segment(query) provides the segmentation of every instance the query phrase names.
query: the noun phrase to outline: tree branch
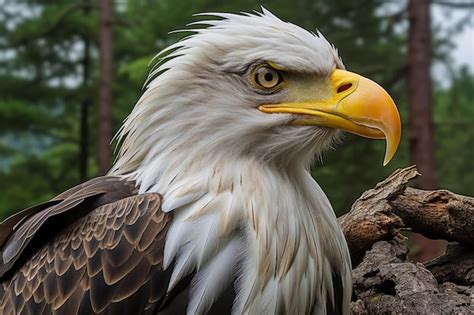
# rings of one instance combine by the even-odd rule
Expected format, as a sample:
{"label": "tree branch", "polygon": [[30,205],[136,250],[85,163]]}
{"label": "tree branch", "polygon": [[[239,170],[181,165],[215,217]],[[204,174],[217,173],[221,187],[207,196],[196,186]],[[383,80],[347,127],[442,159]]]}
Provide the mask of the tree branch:
{"label": "tree branch", "polygon": [[436,278],[439,283],[446,282],[451,282],[460,285],[474,285],[474,249],[458,243],[449,243],[445,254],[425,264],[426,266]]}
{"label": "tree branch", "polygon": [[406,187],[410,181],[416,179],[419,175],[415,167],[411,166],[397,171],[380,183],[373,189],[366,191],[353,205],[351,211],[338,219],[346,237],[354,266],[358,264],[367,250],[369,250],[376,241],[392,239],[402,228],[407,228],[431,238],[451,240],[470,245],[474,245],[474,198],[458,195],[445,190],[426,191]]}
{"label": "tree branch", "polygon": [[[424,191],[408,187],[409,183],[420,176],[415,167],[410,167],[398,170],[386,179],[367,191],[353,204],[351,211],[338,219],[340,223],[347,241],[353,264],[353,301],[351,305],[351,314],[474,314],[474,306],[472,299],[474,292],[474,198],[455,194],[445,190]],[[445,254],[425,264],[407,261],[408,248],[407,239],[398,232],[406,227],[432,238],[441,238],[459,243],[450,243]]]}
{"label": "tree branch", "polygon": [[436,239],[444,239],[450,241],[456,241],[474,246],[474,233],[467,233],[474,230],[474,198],[457,195],[446,190],[426,191],[411,188],[407,188],[403,193],[388,203],[393,207],[392,211],[396,213],[403,221],[406,227],[411,227],[412,231],[420,233],[429,238]]}

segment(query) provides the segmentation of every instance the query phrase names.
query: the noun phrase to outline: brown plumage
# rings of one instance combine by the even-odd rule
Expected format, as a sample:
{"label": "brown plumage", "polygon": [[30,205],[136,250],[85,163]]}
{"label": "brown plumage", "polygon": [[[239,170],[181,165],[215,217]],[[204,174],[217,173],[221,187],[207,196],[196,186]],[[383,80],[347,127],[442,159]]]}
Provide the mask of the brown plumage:
{"label": "brown plumage", "polygon": [[[117,177],[107,176],[93,179],[61,194],[49,201],[14,214],[0,224],[1,263],[0,268],[0,314],[119,314],[125,312],[132,314],[185,314],[191,276],[184,279],[172,290],[166,294],[172,270],[163,270],[163,252],[166,234],[172,218],[172,213],[161,212],[161,195],[154,193],[138,194],[134,181],[121,180]],[[229,289],[210,311],[219,314],[230,312],[234,295]]]}
{"label": "brown plumage", "polygon": [[[115,314],[125,310],[141,310],[145,313],[154,313],[163,301],[167,287],[166,275],[162,267],[162,253],[164,245],[164,238],[172,216],[160,210],[161,196],[153,193],[138,195],[133,182],[122,181],[112,177],[102,177],[88,182],[63,193],[48,203],[24,211],[7,219],[0,227],[0,233],[3,239],[2,258],[8,252],[10,258],[1,264],[2,284],[0,290],[2,314],[81,314],[104,313]],[[18,221],[22,222],[15,228],[11,227]],[[75,220],[74,224],[67,226]]]}

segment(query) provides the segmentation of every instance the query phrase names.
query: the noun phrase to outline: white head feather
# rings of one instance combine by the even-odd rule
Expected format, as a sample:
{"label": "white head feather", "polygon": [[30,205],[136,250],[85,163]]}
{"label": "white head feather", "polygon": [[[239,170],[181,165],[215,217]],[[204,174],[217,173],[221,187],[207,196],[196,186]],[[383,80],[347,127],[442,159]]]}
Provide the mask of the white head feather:
{"label": "white head feather", "polygon": [[[348,310],[350,294],[350,262],[346,245],[327,198],[307,172],[312,159],[331,144],[338,131],[314,126],[288,126],[291,115],[261,113],[257,108],[260,104],[277,103],[290,96],[285,89],[273,94],[266,94],[255,90],[249,82],[250,69],[258,64],[269,61],[291,71],[327,78],[335,68],[344,68],[335,48],[319,33],[314,34],[292,24],[283,22],[265,9],[261,14],[209,14],[219,19],[198,22],[208,28],[192,30],[194,34],[164,50],[159,56],[166,54],[152,72],[145,91],[120,131],[122,146],[111,173],[124,175],[137,180],[141,192],[155,191],[164,195],[163,210],[176,212],[166,241],[165,265],[176,259],[171,286],[193,270],[198,272],[194,278],[189,312],[205,312],[234,277],[239,276],[234,312],[269,313],[284,311],[292,313],[325,312],[327,300],[332,298],[332,273],[339,273],[345,286],[344,311]],[[211,270],[217,270],[219,280],[208,275]]]}

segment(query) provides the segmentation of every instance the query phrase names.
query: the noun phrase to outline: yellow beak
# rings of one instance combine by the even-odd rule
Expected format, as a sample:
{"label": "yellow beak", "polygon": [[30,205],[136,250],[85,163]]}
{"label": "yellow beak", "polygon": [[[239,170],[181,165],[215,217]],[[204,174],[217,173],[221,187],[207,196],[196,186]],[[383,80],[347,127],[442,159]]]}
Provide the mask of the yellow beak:
{"label": "yellow beak", "polygon": [[401,126],[400,117],[396,105],[386,91],[375,82],[352,72],[337,69],[331,74],[330,81],[332,93],[330,98],[314,101],[292,102],[264,105],[259,106],[259,110],[266,113],[290,113],[299,115],[291,122],[296,125],[316,125],[341,129],[364,137],[376,139],[386,139],[386,151],[383,165],[387,164],[393,157],[399,145],[401,134]]}

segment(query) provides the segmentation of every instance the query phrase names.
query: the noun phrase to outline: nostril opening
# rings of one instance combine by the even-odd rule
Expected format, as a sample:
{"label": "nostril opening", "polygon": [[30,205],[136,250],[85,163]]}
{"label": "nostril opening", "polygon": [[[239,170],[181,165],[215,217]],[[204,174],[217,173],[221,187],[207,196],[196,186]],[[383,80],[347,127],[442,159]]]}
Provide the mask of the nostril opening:
{"label": "nostril opening", "polygon": [[341,86],[337,89],[337,93],[340,93],[349,89],[352,85],[352,83],[348,83],[346,84],[345,84]]}

